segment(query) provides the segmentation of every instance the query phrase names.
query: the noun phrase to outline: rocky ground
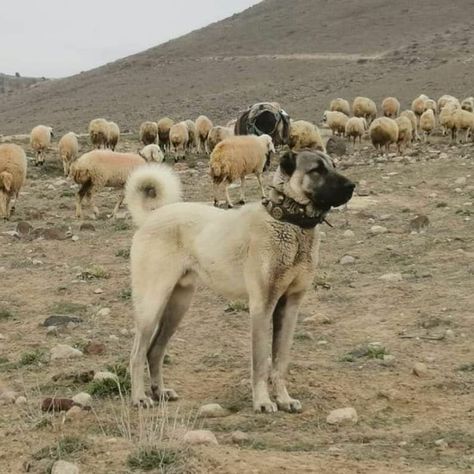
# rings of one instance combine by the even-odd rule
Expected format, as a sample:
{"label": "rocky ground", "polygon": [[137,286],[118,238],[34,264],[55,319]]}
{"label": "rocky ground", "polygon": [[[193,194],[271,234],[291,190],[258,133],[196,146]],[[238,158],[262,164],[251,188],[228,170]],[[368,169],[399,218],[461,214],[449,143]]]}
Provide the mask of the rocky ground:
{"label": "rocky ground", "polygon": [[[115,203],[116,190],[104,190],[96,200],[102,212],[99,219],[79,222],[74,218],[74,186],[62,177],[54,149],[43,169],[31,167],[13,219],[0,224],[0,450],[1,472],[47,472],[58,459],[53,472],[127,473],[147,471],[197,473],[299,473],[326,472],[349,473],[450,473],[474,470],[474,371],[472,318],[474,258],[472,217],[474,196],[473,144],[452,146],[439,136],[432,145],[418,144],[405,156],[377,156],[367,144],[362,151],[339,158],[339,168],[358,183],[357,194],[345,210],[334,210],[328,218],[333,227],[323,226],[320,269],[302,309],[295,339],[289,379],[290,392],[304,403],[302,414],[255,415],[251,409],[249,378],[249,320],[246,302],[228,302],[201,286],[190,310],[170,346],[166,364],[166,381],[180,394],[180,401],[145,412],[129,408],[127,363],[133,335],[128,255],[133,226],[125,208],[116,221],[107,219]],[[184,184],[186,201],[211,201],[206,157],[193,155],[175,166]],[[121,144],[121,149],[137,149],[136,137],[128,136]],[[259,198],[255,178],[249,178],[248,197]]]}

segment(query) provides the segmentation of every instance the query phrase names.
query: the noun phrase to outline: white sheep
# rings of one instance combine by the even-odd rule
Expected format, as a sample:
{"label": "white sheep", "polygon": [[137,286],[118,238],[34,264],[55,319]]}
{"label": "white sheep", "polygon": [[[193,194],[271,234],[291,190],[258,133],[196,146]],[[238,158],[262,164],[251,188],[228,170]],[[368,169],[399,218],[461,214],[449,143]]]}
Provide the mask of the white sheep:
{"label": "white sheep", "polygon": [[[464,142],[467,142],[470,134],[474,131],[474,113],[461,109],[457,109],[453,112],[452,116],[454,123],[454,139],[457,140],[457,135],[459,131],[465,131],[465,137]],[[463,141],[461,138],[461,142]]]}
{"label": "white sheep", "polygon": [[170,148],[170,144],[169,135],[171,127],[174,125],[174,121],[168,117],[164,117],[157,122],[158,130],[158,134],[159,144],[163,151],[168,151]]}
{"label": "white sheep", "polygon": [[453,103],[461,107],[459,100],[455,97],[451,95],[444,95],[439,98],[437,103],[438,109],[440,113],[447,103]]}
{"label": "white sheep", "polygon": [[371,124],[369,128],[369,135],[374,146],[378,150],[384,147],[387,153],[389,152],[391,144],[396,144],[398,140],[399,131],[396,121],[390,118],[386,117],[379,117],[374,120]]}
{"label": "white sheep", "polygon": [[171,152],[173,152],[175,156],[175,161],[179,161],[179,158],[184,158],[189,139],[189,135],[188,128],[185,122],[179,122],[171,127],[169,134],[169,138],[171,146]]}
{"label": "white sheep", "polygon": [[109,126],[107,120],[101,118],[97,118],[90,121],[88,128],[89,133],[91,142],[94,147],[98,149],[107,147],[108,138],[109,134]]}
{"label": "white sheep", "polygon": [[[128,176],[133,169],[146,163],[145,159],[137,154],[131,153],[121,153],[108,150],[93,150],[83,155],[72,164],[70,168],[70,175],[77,184],[81,185],[77,194],[76,203],[76,218],[82,218],[82,202],[85,197],[88,199],[92,207],[95,217],[99,215],[99,210],[94,204],[94,192],[98,189],[102,188],[106,186],[123,189]],[[114,218],[123,200],[123,191],[113,211]]]}
{"label": "white sheep", "polygon": [[221,184],[225,183],[225,193],[227,205],[230,209],[233,207],[228,190],[229,185],[234,181],[240,180],[240,204],[245,202],[244,188],[245,176],[253,173],[256,175],[263,198],[265,194],[261,178],[262,172],[269,167],[270,163],[271,153],[275,153],[275,149],[271,137],[265,134],[260,136],[249,135],[247,136],[236,136],[228,138],[217,144],[210,157],[210,175],[213,181],[214,206],[218,206],[218,190]]}
{"label": "white sheep", "polygon": [[[413,140],[413,124],[410,118],[405,115],[401,115],[395,119],[398,126],[399,131],[397,143],[398,151],[401,155],[404,151]],[[414,126],[416,127],[416,117]]]}
{"label": "white sheep", "polygon": [[154,144],[149,144],[142,148],[138,153],[138,154],[148,162],[156,162],[160,163],[164,161],[164,153],[158,145]]}
{"label": "white sheep", "polygon": [[[27,170],[27,161],[25,152],[20,146],[13,144],[0,144],[0,218],[8,219],[15,208],[21,187],[25,184]],[[9,206],[13,197],[15,198],[13,205]]]}
{"label": "white sheep", "polygon": [[230,137],[234,135],[234,131],[233,128],[226,127],[220,126],[213,126],[209,132],[206,143],[206,148],[208,153],[212,153],[216,145],[225,139]]}
{"label": "white sheep", "polygon": [[345,127],[347,122],[349,118],[348,116],[341,112],[335,111],[324,111],[323,118],[322,123],[332,130],[332,135],[338,135],[345,136]]}
{"label": "white sheep", "polygon": [[423,94],[422,94],[416,98],[412,101],[411,108],[412,111],[414,112],[418,119],[422,115],[425,110],[425,103],[429,98],[429,97]]}
{"label": "white sheep", "polygon": [[69,169],[72,162],[77,158],[79,147],[77,136],[74,132],[67,132],[60,140],[58,146],[58,150],[59,158],[62,162],[63,166],[64,174],[67,177],[69,174]]}
{"label": "white sheep", "polygon": [[456,128],[454,111],[461,110],[458,105],[455,101],[447,101],[443,106],[440,111],[439,118],[439,123],[445,136],[448,131],[451,131],[451,140],[455,142],[456,136]]}
{"label": "white sheep", "polygon": [[30,144],[32,148],[35,153],[35,165],[43,165],[44,163],[46,150],[50,147],[52,137],[54,136],[52,127],[42,125],[38,125],[32,129],[30,136]]}
{"label": "white sheep", "polygon": [[140,125],[139,132],[139,139],[145,146],[156,143],[158,135],[158,123],[150,121],[145,121]]}
{"label": "white sheep", "polygon": [[318,127],[312,123],[304,120],[298,120],[296,121],[291,121],[290,125],[289,144],[290,148],[296,151],[304,149],[310,149],[319,150],[325,152],[326,150],[321,137]]}
{"label": "white sheep", "polygon": [[433,110],[430,108],[423,112],[420,118],[419,125],[420,129],[424,134],[424,141],[429,143],[429,137],[432,132],[436,126],[436,119]]}
{"label": "white sheep", "polygon": [[417,118],[415,114],[412,110],[407,109],[402,112],[401,112],[400,116],[408,118],[410,120],[412,127],[412,141],[419,140],[419,137],[417,131]]}
{"label": "white sheep", "polygon": [[381,105],[382,111],[382,112],[385,117],[394,118],[398,117],[398,116],[400,112],[400,103],[397,98],[393,97],[388,97],[383,100]]}
{"label": "white sheep", "polygon": [[198,153],[203,153],[207,151],[205,147],[207,138],[209,133],[213,126],[212,121],[207,117],[202,115],[197,118],[195,123],[196,129]]}
{"label": "white sheep", "polygon": [[362,144],[362,138],[368,128],[367,122],[365,118],[361,117],[351,117],[347,122],[345,128],[345,133],[346,137],[353,141],[354,148],[356,143],[357,137],[359,141],[359,148]]}
{"label": "white sheep", "polygon": [[377,107],[374,101],[366,97],[361,97],[359,96],[354,99],[352,106],[352,111],[354,116],[359,117],[364,117],[369,125],[370,125],[372,121],[376,118],[377,114]]}
{"label": "white sheep", "polygon": [[470,112],[474,112],[474,97],[467,97],[462,101],[461,106],[462,109]]}
{"label": "white sheep", "polygon": [[120,131],[119,127],[115,122],[109,121],[107,125],[108,125],[108,129],[106,146],[113,151],[115,151],[116,146],[118,142],[120,135]]}
{"label": "white sheep", "polygon": [[333,99],[330,103],[329,110],[332,111],[336,111],[341,112],[348,116],[350,115],[350,105],[348,101],[342,98],[335,98],[337,99]]}

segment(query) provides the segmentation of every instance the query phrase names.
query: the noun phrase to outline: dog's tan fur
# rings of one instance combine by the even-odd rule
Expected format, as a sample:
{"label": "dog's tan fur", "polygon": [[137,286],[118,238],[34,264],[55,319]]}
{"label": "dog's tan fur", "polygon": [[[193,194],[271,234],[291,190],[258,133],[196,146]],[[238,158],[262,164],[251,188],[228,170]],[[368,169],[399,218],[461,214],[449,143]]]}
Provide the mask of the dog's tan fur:
{"label": "dog's tan fur", "polygon": [[[150,166],[136,171],[130,178],[126,190],[126,201],[135,220],[140,226],[134,237],[131,252],[132,291],[135,309],[136,332],[131,356],[132,402],[148,406],[154,402],[145,395],[143,368],[147,359],[150,374],[153,399],[177,399],[176,393],[163,385],[162,365],[166,346],[188,308],[198,279],[229,299],[248,299],[251,319],[253,407],[255,411],[274,412],[278,409],[292,412],[301,410],[301,403],[288,395],[285,378],[298,311],[305,293],[312,282],[318,257],[319,233],[314,229],[305,229],[273,219],[260,203],[249,204],[236,211],[226,211],[197,203],[169,203],[173,197],[178,201],[180,193],[179,183],[161,168]],[[290,175],[282,172],[276,173],[274,183],[284,194],[304,204],[311,202],[307,195],[323,182],[324,178],[316,173],[315,162],[321,167],[330,166],[327,155],[306,152],[304,160],[293,154],[294,166]],[[276,403],[271,400],[268,388],[269,375],[274,388]],[[334,171],[337,180],[352,183]]]}

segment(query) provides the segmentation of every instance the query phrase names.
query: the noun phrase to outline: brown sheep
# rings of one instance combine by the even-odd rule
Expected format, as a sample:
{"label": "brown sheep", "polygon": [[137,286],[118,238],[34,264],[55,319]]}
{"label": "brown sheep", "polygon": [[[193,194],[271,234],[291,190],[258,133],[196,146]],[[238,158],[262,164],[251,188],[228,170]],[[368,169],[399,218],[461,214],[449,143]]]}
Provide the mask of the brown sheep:
{"label": "brown sheep", "polygon": [[107,147],[108,138],[109,134],[109,128],[107,120],[101,118],[97,118],[90,121],[88,129],[89,133],[91,142],[94,147],[98,149],[105,148]]}
{"label": "brown sheep", "polygon": [[350,115],[350,105],[348,101],[344,99],[340,98],[335,98],[337,99],[333,99],[330,103],[329,110],[332,111],[337,111],[343,113],[348,116]]}
{"label": "brown sheep", "polygon": [[345,131],[346,137],[353,140],[353,144],[355,148],[356,139],[359,138],[359,149],[362,145],[362,138],[368,127],[366,119],[362,117],[350,117],[346,124]]}
{"label": "brown sheep", "polygon": [[120,137],[120,131],[119,127],[115,122],[109,121],[107,124],[108,129],[107,136],[106,147],[112,150],[113,151],[115,151],[116,146]]}
{"label": "brown sheep", "polygon": [[354,99],[352,106],[352,111],[354,116],[359,117],[364,117],[366,120],[368,125],[370,125],[372,121],[376,118],[377,114],[377,107],[374,101],[366,97],[361,97],[359,96]]}
{"label": "brown sheep", "polygon": [[408,109],[403,111],[400,115],[409,119],[411,123],[412,127],[412,141],[418,140],[419,138],[417,131],[417,119],[415,113],[411,110]]}
{"label": "brown sheep", "polygon": [[[412,121],[406,116],[401,116],[395,119],[398,126],[399,131],[397,143],[398,153],[402,154],[404,151],[413,140],[413,128]],[[416,121],[415,124],[416,127]]]}
{"label": "brown sheep", "polygon": [[185,122],[179,122],[171,127],[169,134],[169,138],[171,146],[171,150],[174,154],[175,159],[176,163],[180,158],[185,158],[186,149],[188,144],[189,139],[189,135],[188,128]]}
{"label": "brown sheep", "polygon": [[323,119],[322,121],[326,126],[332,130],[332,135],[338,135],[345,136],[345,128],[346,124],[350,117],[341,112],[333,111],[325,111],[323,115]]}
{"label": "brown sheep", "polygon": [[433,111],[430,107],[421,115],[419,124],[421,132],[424,132],[424,141],[429,143],[429,137],[432,132],[436,126],[436,119]]}
{"label": "brown sheep", "polygon": [[42,125],[38,125],[32,129],[30,136],[30,144],[33,149],[35,153],[35,165],[43,165],[44,163],[46,150],[48,149],[51,144],[51,140],[54,135],[52,127]]}
{"label": "brown sheep", "polygon": [[319,150],[325,152],[326,150],[321,137],[318,127],[310,122],[302,120],[298,120],[296,121],[291,121],[289,140],[289,146],[291,149],[296,151],[304,149],[308,149]]}
{"label": "brown sheep", "polygon": [[214,126],[209,132],[207,139],[206,146],[208,153],[212,153],[216,145],[225,139],[230,137],[234,135],[234,131],[233,128],[224,127],[220,126]]}
{"label": "brown sheep", "polygon": [[189,137],[188,141],[187,148],[191,152],[195,150],[197,144],[196,127],[195,122],[189,119],[184,121],[188,129],[188,133]]}

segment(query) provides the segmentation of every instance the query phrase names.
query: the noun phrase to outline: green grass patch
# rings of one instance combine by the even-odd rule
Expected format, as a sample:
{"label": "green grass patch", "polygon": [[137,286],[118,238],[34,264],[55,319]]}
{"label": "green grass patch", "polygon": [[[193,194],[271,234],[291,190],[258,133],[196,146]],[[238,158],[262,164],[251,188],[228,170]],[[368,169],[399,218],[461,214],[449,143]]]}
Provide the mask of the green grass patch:
{"label": "green grass patch", "polygon": [[180,470],[185,463],[184,454],[183,452],[171,447],[161,447],[159,448],[142,448],[128,457],[127,462],[128,467],[133,470],[149,471],[156,470],[161,473],[178,472],[178,467],[180,472],[185,472]]}
{"label": "green grass patch", "polygon": [[115,231],[126,231],[131,229],[131,228],[130,224],[126,221],[125,221],[120,220],[115,222],[113,227]]}
{"label": "green grass patch", "polygon": [[93,380],[89,385],[87,392],[91,395],[103,398],[119,396],[125,396],[131,392],[131,385],[130,376],[125,365],[116,365],[112,366],[108,366],[107,370],[116,375],[118,380],[111,379],[97,380]]}
{"label": "green grass patch", "polygon": [[37,460],[44,459],[58,460],[61,459],[70,459],[81,453],[89,448],[89,444],[80,438],[73,436],[65,436],[58,441],[55,445],[51,446],[45,447],[33,454],[33,459]]}
{"label": "green grass patch", "polygon": [[128,249],[119,249],[116,253],[115,255],[118,257],[120,257],[128,259],[130,256],[130,249],[126,248]]}
{"label": "green grass patch", "polygon": [[70,314],[85,313],[87,310],[87,305],[78,303],[70,302],[57,302],[52,305],[50,312],[54,314]]}
{"label": "green grass patch", "polygon": [[132,291],[130,288],[126,288],[121,291],[119,295],[121,300],[130,300],[132,296]]}
{"label": "green grass patch", "polygon": [[249,308],[247,303],[246,302],[238,301],[231,301],[233,302],[229,302],[224,310],[225,313],[246,312],[249,312]]}
{"label": "green grass patch", "polygon": [[38,349],[33,351],[28,351],[21,354],[18,364],[21,367],[34,365],[37,366],[43,363],[47,363],[47,354],[42,350]]}
{"label": "green grass patch", "polygon": [[0,307],[0,321],[4,321],[11,320],[15,318],[14,313],[10,310],[6,308],[2,307]]}
{"label": "green grass patch", "polygon": [[376,344],[368,344],[370,345],[358,347],[347,353],[342,356],[340,360],[344,362],[353,362],[357,360],[362,358],[375,359],[383,359],[384,355],[388,355],[389,353],[387,349],[384,346]]}
{"label": "green grass patch", "polygon": [[94,264],[89,267],[83,271],[79,275],[82,280],[102,279],[106,279],[110,278],[110,273],[106,271],[103,267],[99,265]]}
{"label": "green grass patch", "polygon": [[474,363],[466,363],[468,364],[464,364],[459,367],[458,370],[464,372],[474,372]]}

